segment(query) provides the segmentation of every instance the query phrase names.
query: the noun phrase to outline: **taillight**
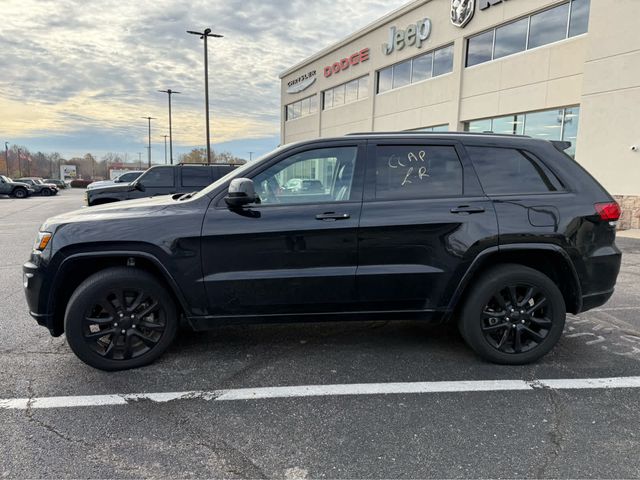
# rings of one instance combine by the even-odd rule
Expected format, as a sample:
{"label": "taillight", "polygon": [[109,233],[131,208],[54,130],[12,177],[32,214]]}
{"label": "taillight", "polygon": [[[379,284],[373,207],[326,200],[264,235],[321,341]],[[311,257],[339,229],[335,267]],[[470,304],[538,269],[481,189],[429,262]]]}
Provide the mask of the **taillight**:
{"label": "taillight", "polygon": [[606,203],[599,203],[595,204],[595,208],[598,214],[603,221],[608,221],[615,222],[620,218],[621,214],[621,210],[617,202],[610,202]]}

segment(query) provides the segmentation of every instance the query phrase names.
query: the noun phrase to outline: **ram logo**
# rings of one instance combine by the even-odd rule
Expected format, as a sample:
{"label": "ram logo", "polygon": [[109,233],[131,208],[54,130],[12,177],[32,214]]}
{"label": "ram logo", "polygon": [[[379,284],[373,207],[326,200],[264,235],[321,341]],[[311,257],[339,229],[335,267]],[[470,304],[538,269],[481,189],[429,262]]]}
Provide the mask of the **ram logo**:
{"label": "ram logo", "polygon": [[451,0],[451,20],[452,24],[456,26],[461,28],[465,27],[467,23],[471,20],[474,14],[475,8],[475,0]]}

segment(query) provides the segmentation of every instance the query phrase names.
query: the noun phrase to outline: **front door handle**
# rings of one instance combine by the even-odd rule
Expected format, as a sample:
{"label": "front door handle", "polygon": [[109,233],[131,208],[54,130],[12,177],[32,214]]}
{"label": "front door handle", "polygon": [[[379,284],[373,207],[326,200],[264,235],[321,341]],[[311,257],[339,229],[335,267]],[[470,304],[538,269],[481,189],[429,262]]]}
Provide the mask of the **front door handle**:
{"label": "front door handle", "polygon": [[467,214],[482,213],[486,211],[483,207],[471,206],[467,205],[463,205],[453,208],[450,209],[451,213],[458,214]]}
{"label": "front door handle", "polygon": [[317,220],[330,221],[342,220],[349,219],[350,215],[346,213],[324,212],[326,213],[319,214],[315,217]]}

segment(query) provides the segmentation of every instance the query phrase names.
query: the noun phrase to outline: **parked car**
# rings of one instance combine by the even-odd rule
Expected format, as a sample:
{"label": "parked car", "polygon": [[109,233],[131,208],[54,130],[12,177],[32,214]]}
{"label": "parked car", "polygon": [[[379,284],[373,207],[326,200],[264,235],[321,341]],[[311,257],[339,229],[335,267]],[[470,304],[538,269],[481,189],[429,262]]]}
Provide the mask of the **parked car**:
{"label": "parked car", "polygon": [[187,193],[199,190],[209,185],[230,172],[236,167],[235,165],[219,164],[206,165],[194,164],[181,164],[169,166],[155,166],[146,171],[132,183],[107,186],[87,190],[85,197],[86,205],[91,206],[120,201],[161,195]]}
{"label": "parked car", "polygon": [[34,189],[30,185],[26,183],[13,181],[12,179],[3,175],[0,175],[0,195],[8,195],[17,198],[26,198],[34,193]]}
{"label": "parked car", "polygon": [[[420,319],[436,323],[456,322],[466,343],[485,360],[505,364],[523,364],[537,360],[551,350],[562,334],[567,312],[578,314],[603,304],[612,296],[622,257],[615,243],[619,206],[600,184],[563,151],[569,144],[509,135],[445,133],[404,133],[400,134],[364,134],[303,142],[282,147],[258,161],[247,164],[195,194],[164,196],[85,209],[51,218],[41,226],[33,253],[23,269],[26,296],[31,315],[55,336],[65,333],[71,350],[87,364],[106,370],[133,368],[153,362],[172,342],[181,316],[197,331],[214,328],[226,322],[250,322],[355,319]],[[323,195],[285,192],[279,181],[311,166],[315,177],[328,187]],[[171,181],[175,169],[162,172]]]}
{"label": "parked car", "polygon": [[321,181],[316,179],[307,179],[293,178],[286,182],[285,186],[285,190],[292,193],[298,193],[302,192],[311,193],[325,193],[324,187]]}
{"label": "parked car", "polygon": [[58,189],[64,189],[68,188],[68,186],[64,180],[58,179],[45,179],[44,182],[47,183],[55,185]]}
{"label": "parked car", "polygon": [[118,184],[128,184],[136,180],[145,171],[141,170],[139,171],[132,171],[124,173],[112,180],[108,180],[98,181],[94,182],[87,186],[87,189],[91,189],[113,185]]}
{"label": "parked car", "polygon": [[34,193],[44,196],[49,196],[56,195],[59,191],[57,187],[53,184],[49,183],[45,183],[41,178],[35,177],[24,177],[16,180],[19,182],[28,184],[34,191]]}

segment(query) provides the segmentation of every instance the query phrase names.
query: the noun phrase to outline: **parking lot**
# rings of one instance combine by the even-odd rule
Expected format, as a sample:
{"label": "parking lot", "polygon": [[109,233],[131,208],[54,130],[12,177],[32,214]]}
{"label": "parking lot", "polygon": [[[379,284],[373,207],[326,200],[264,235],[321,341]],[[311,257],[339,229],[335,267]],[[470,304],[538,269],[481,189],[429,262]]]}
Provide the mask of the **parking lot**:
{"label": "parking lot", "polygon": [[[343,323],[223,327],[203,334],[183,332],[168,353],[148,368],[108,374],[84,365],[70,352],[63,337],[53,338],[29,316],[22,291],[22,263],[27,259],[39,225],[49,216],[81,207],[82,190],[64,190],[55,198],[33,197],[21,200],[0,197],[0,372],[0,476],[5,477],[138,477],[319,478],[529,477],[640,478],[640,388],[574,388],[570,378],[584,386],[593,379],[640,376],[640,240],[620,238],[617,244],[624,250],[623,267],[613,299],[603,307],[568,319],[565,334],[558,347],[540,362],[524,367],[497,366],[480,361],[463,343],[454,327],[434,328],[415,322],[360,322]],[[50,408],[38,408],[36,398],[71,397]],[[316,394],[305,388],[278,390],[270,387],[298,387],[320,386]],[[170,396],[161,401],[163,392],[201,392]],[[406,394],[407,383],[417,390]],[[555,384],[550,379],[567,379]]]}

